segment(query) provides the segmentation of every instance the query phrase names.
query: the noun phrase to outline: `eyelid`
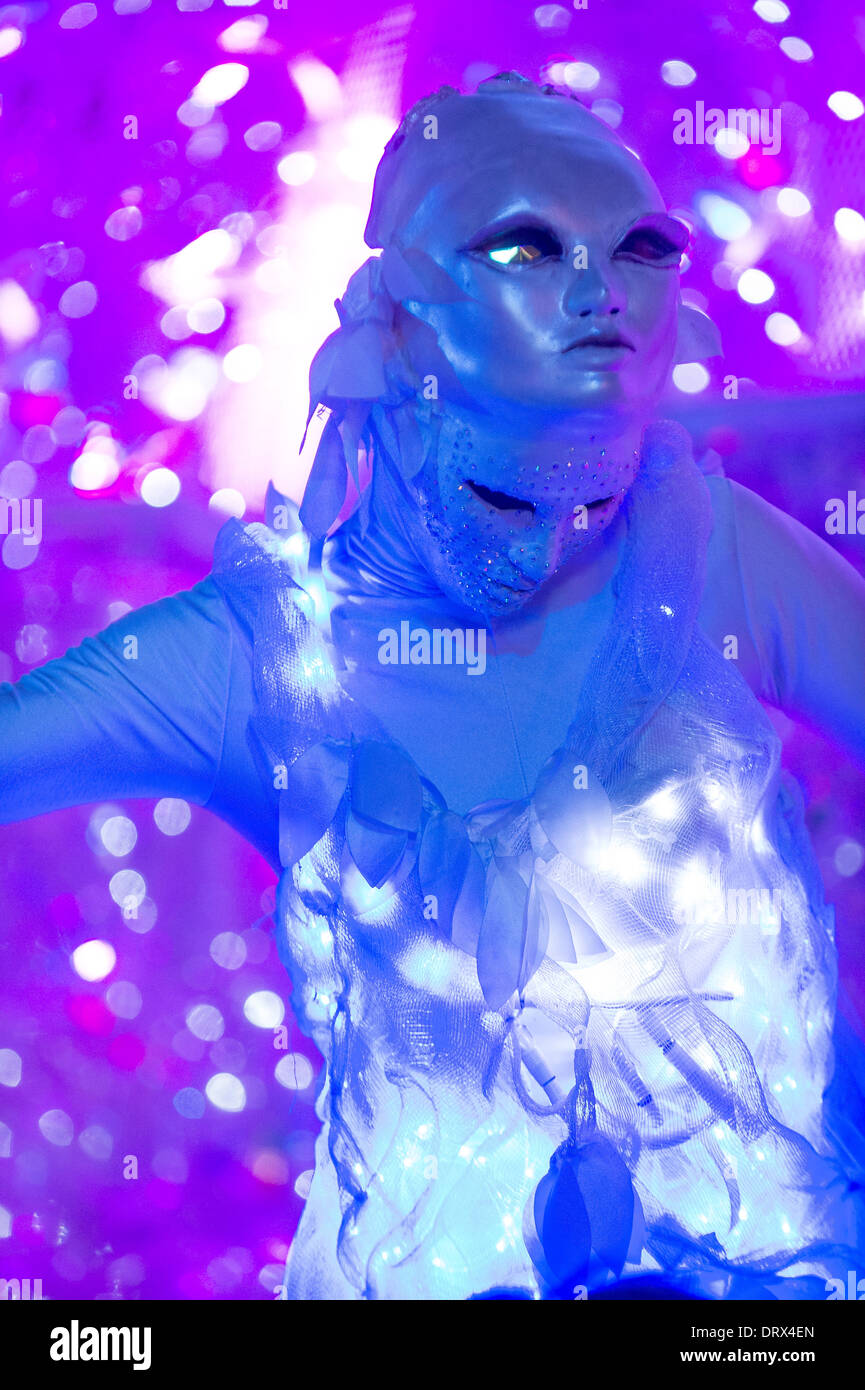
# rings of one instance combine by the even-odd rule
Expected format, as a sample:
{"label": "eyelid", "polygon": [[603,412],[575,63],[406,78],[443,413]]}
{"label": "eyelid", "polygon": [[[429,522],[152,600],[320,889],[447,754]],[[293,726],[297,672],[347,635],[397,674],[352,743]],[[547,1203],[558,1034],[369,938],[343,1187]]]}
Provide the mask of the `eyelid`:
{"label": "eyelid", "polygon": [[480,252],[496,241],[502,241],[513,234],[516,243],[516,234],[522,232],[531,232],[549,237],[555,242],[559,249],[559,254],[564,254],[564,247],[561,239],[549,225],[524,218],[486,230],[473,237],[462,249],[467,252]]}
{"label": "eyelid", "polygon": [[614,254],[619,246],[633,233],[643,230],[653,231],[666,238],[674,248],[660,259],[667,259],[675,254],[681,256],[687,248],[691,235],[690,230],[684,222],[666,213],[650,213],[636,219],[615,239],[609,253]]}

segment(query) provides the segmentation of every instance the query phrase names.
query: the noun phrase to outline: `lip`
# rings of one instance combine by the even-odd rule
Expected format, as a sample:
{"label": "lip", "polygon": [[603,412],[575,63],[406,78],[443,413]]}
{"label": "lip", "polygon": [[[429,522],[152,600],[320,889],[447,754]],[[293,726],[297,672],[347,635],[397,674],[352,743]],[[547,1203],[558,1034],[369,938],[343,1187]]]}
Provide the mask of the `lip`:
{"label": "lip", "polygon": [[592,367],[612,368],[624,362],[635,350],[634,345],[627,339],[617,334],[590,333],[568,345],[562,353],[572,355],[584,365]]}

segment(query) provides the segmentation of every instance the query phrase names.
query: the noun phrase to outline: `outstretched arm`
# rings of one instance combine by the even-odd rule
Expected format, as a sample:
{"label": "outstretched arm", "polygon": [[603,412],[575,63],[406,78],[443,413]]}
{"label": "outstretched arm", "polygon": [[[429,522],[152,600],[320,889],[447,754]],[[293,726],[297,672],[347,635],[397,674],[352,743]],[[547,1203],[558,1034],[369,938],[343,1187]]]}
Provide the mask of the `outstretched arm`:
{"label": "outstretched arm", "polygon": [[[740,601],[744,631],[742,672],[761,698],[836,741],[856,761],[865,766],[865,581],[831,544],[747,488],[725,478],[709,478],[717,524],[710,548],[709,581],[735,565],[741,578]],[[722,627],[715,597],[708,591],[703,608],[712,611],[708,627]]]}
{"label": "outstretched arm", "polygon": [[231,625],[221,597],[210,579],[194,588],[127,614],[97,635],[13,683],[0,684],[0,824],[23,819],[58,808],[110,798],[172,795],[205,804],[213,792],[221,761],[230,669]]}

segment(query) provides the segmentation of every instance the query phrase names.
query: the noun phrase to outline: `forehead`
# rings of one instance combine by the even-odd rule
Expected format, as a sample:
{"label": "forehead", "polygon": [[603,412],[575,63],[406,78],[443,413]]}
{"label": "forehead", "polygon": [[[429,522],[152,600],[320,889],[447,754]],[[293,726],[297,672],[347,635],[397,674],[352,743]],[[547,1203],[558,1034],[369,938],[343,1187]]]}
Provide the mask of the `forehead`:
{"label": "forehead", "polygon": [[647,212],[665,210],[664,199],[641,163],[611,130],[576,102],[550,96],[533,97],[473,96],[442,104],[435,138],[427,139],[417,129],[402,148],[387,185],[378,190],[394,208],[401,204],[402,235],[409,241],[466,237],[513,211],[573,226],[613,231]]}

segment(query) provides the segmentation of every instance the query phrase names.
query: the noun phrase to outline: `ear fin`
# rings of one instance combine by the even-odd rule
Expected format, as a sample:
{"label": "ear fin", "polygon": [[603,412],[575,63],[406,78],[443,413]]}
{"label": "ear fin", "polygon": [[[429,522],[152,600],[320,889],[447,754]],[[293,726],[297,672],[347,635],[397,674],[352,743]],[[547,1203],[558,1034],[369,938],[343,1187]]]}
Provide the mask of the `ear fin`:
{"label": "ear fin", "polygon": [[675,364],[703,361],[708,358],[723,355],[720,333],[712,319],[702,311],[680,299],[678,310],[678,329],[675,360]]}

